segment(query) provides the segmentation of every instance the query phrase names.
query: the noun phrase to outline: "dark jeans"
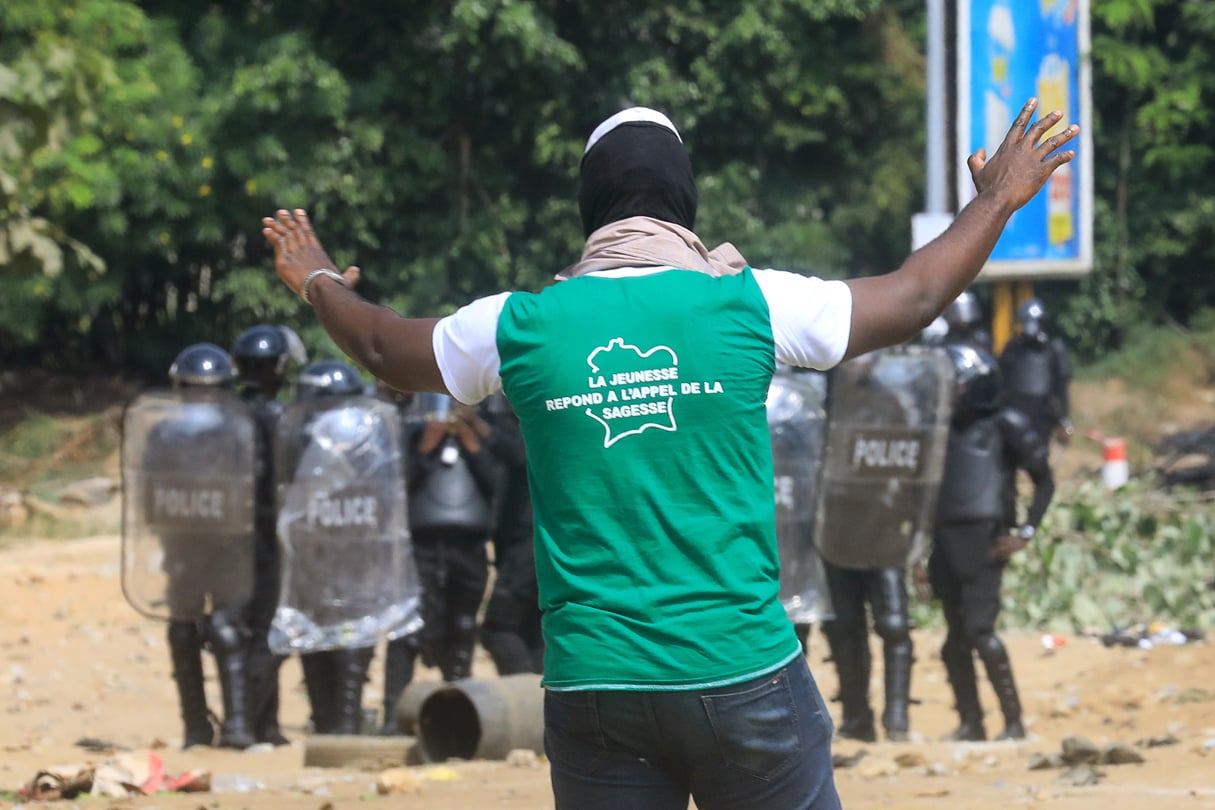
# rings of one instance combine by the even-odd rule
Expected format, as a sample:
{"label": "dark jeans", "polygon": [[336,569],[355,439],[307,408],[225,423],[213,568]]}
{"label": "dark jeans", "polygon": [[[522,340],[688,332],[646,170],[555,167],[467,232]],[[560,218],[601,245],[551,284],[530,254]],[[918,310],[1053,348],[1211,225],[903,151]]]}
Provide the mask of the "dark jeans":
{"label": "dark jeans", "polygon": [[799,657],[782,669],[752,681],[700,691],[595,691],[547,692],[545,699],[545,746],[558,810],[686,810],[690,795],[701,810],[833,810],[841,806],[834,783],[830,746],[833,730],[829,714],[804,658]]}

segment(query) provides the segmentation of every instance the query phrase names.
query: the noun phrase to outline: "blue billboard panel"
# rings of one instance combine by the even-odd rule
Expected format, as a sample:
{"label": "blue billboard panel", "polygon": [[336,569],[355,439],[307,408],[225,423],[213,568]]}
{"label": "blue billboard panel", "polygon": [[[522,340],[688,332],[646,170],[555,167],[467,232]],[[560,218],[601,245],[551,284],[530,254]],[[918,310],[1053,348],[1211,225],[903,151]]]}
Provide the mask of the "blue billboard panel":
{"label": "blue billboard panel", "polygon": [[959,5],[958,91],[959,201],[963,206],[975,193],[965,161],[969,154],[984,146],[990,156],[995,152],[1025,101],[1032,96],[1039,97],[1039,112],[1044,114],[1056,109],[1064,111],[1063,120],[1049,134],[1054,134],[1070,122],[1080,122],[1083,133],[1066,148],[1076,149],[1077,159],[1054,172],[1045,189],[1012,217],[984,272],[986,277],[1076,275],[1091,269],[1092,177],[1088,72],[1088,6],[1083,0],[963,0]]}

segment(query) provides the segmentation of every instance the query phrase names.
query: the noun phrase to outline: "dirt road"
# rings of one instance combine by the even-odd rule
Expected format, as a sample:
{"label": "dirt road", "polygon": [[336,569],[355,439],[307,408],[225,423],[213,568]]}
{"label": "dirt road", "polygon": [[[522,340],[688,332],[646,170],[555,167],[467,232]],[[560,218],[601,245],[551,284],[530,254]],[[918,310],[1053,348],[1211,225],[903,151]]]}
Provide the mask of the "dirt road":
{"label": "dirt road", "polygon": [[[0,549],[0,790],[0,809],[18,805],[10,794],[48,765],[105,759],[73,746],[82,737],[101,738],[138,752],[158,743],[169,773],[207,768],[218,788],[254,783],[255,791],[79,801],[73,804],[102,808],[341,810],[370,806],[459,810],[552,808],[546,765],[512,768],[503,763],[478,762],[419,767],[420,789],[408,795],[381,797],[374,790],[376,774],[304,768],[301,744],[265,751],[175,750],[181,734],[162,625],[134,614],[120,594],[117,537],[69,541],[24,541]],[[1045,653],[1037,636],[1008,636],[1032,737],[1023,743],[954,744],[934,742],[957,723],[937,653],[941,637],[917,632],[918,663],[915,670],[912,744],[837,744],[840,755],[868,751],[856,764],[836,771],[845,807],[961,809],[1019,806],[1096,810],[1143,808],[1215,808],[1215,645],[1208,643],[1146,650],[1103,647],[1094,641],[1073,639],[1055,653]],[[1144,764],[1100,766],[1097,784],[1074,786],[1063,782],[1064,770],[1028,770],[1033,753],[1059,753],[1063,738],[1074,733],[1102,746],[1118,741],[1139,745]],[[298,664],[290,660],[283,670],[283,719],[287,735],[302,740],[307,711]],[[820,636],[814,635],[810,663],[826,695],[835,692],[835,677]],[[378,706],[381,666],[377,657],[364,705]],[[993,695],[983,686],[990,727],[998,731]],[[489,677],[493,668],[483,656],[476,661],[477,674]],[[871,687],[880,712],[880,663]],[[213,704],[218,705],[218,688],[212,677],[208,685]]]}

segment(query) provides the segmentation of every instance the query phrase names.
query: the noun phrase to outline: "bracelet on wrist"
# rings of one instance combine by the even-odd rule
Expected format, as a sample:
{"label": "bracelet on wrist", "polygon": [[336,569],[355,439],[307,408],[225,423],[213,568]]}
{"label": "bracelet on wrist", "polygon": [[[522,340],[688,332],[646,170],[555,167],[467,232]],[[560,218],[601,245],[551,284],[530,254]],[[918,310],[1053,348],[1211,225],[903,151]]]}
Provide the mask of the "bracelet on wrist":
{"label": "bracelet on wrist", "polygon": [[312,283],[319,277],[326,277],[331,279],[341,285],[346,286],[345,279],[335,271],[329,268],[319,268],[312,271],[305,277],[300,289],[300,296],[305,302],[310,304],[309,290]]}

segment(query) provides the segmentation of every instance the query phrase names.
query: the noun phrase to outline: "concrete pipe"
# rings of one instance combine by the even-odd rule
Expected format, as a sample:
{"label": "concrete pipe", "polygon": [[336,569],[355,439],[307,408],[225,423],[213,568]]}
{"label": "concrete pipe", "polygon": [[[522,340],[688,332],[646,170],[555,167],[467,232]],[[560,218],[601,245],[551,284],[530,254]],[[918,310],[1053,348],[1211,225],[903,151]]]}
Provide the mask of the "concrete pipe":
{"label": "concrete pipe", "polygon": [[441,762],[451,758],[504,760],[511,750],[529,749],[538,753],[543,752],[543,713],[544,691],[540,686],[540,676],[535,674],[517,674],[490,680],[470,679],[442,684],[422,702],[418,717],[418,746],[424,759],[431,762]]}
{"label": "concrete pipe", "polygon": [[402,692],[396,703],[393,714],[394,721],[398,729],[403,735],[416,736],[418,732],[418,717],[422,703],[437,689],[447,686],[443,681],[412,681]]}

